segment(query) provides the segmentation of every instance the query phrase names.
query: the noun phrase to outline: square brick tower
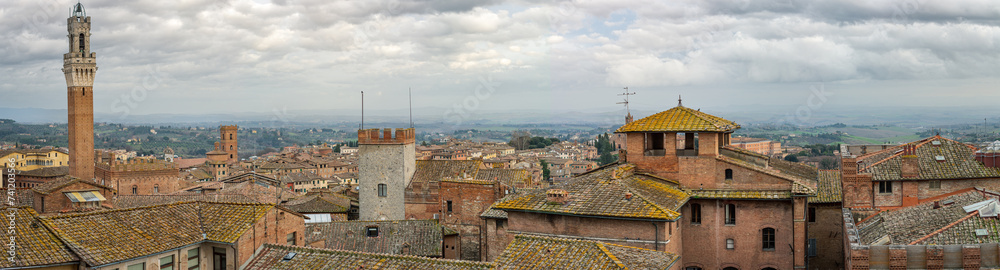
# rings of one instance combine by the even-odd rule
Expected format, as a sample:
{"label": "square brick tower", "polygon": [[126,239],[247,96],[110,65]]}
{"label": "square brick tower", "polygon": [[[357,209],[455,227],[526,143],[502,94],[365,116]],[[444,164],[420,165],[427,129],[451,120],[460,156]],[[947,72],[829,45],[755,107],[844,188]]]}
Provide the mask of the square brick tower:
{"label": "square brick tower", "polygon": [[70,175],[82,179],[90,180],[94,178],[94,161],[93,120],[93,84],[97,69],[96,62],[96,53],[91,52],[90,41],[91,18],[86,15],[84,7],[79,3],[74,6],[72,16],[68,18],[69,53],[64,54],[64,63],[63,70],[67,84],[68,106],[68,127],[69,159]]}
{"label": "square brick tower", "polygon": [[396,129],[394,134],[392,129],[367,129],[358,131],[359,157],[359,210],[360,220],[405,220],[404,192],[415,171],[415,133],[413,128],[408,129]]}
{"label": "square brick tower", "polygon": [[220,127],[220,131],[222,151],[226,152],[228,156],[227,162],[235,162],[239,160],[238,153],[238,141],[237,132],[238,128],[237,125],[222,125]]}

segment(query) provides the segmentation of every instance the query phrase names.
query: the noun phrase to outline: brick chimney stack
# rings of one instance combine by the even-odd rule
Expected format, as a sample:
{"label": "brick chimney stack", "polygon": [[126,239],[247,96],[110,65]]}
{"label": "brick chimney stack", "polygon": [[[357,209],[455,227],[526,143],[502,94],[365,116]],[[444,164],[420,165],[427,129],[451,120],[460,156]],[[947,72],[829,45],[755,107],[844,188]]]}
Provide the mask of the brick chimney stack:
{"label": "brick chimney stack", "polygon": [[906,178],[916,178],[919,174],[919,167],[918,158],[916,152],[916,146],[911,144],[903,145],[904,149],[902,155],[901,173],[901,177]]}

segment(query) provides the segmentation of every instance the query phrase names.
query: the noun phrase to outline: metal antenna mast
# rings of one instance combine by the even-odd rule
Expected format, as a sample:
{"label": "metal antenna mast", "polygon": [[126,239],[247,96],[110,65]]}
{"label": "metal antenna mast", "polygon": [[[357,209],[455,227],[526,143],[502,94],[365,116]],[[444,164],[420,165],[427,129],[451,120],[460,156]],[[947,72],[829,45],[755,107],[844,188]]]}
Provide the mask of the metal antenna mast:
{"label": "metal antenna mast", "polygon": [[365,92],[361,91],[361,121],[360,126],[363,131],[364,128],[363,124],[364,122],[364,93]]}
{"label": "metal antenna mast", "polygon": [[625,98],[623,102],[619,102],[615,104],[624,104],[626,108],[627,113],[630,114],[629,105],[629,96],[634,95],[636,95],[636,93],[634,92],[629,93],[628,91],[628,87],[626,87],[624,88],[625,92],[617,95],[620,96],[625,96]]}
{"label": "metal antenna mast", "polygon": [[414,127],[413,123],[412,114],[412,89],[410,88],[408,88],[409,100],[409,112],[410,124],[410,128],[412,128]]}

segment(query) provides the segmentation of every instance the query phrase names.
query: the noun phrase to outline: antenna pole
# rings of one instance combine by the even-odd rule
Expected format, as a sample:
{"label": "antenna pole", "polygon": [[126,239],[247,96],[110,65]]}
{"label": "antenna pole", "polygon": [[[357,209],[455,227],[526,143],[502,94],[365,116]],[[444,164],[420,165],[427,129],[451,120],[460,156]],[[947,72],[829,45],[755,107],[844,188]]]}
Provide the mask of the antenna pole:
{"label": "antenna pole", "polygon": [[625,100],[623,102],[619,102],[616,104],[624,104],[626,108],[627,113],[630,113],[629,104],[629,96],[634,95],[636,95],[636,93],[634,92],[629,93],[628,91],[628,87],[624,87],[625,92],[621,94],[618,94],[618,96],[625,96]]}
{"label": "antenna pole", "polygon": [[362,131],[364,128],[363,124],[364,122],[364,93],[365,92],[361,91],[361,124],[360,124]]}
{"label": "antenna pole", "polygon": [[414,126],[413,124],[412,113],[412,89],[410,88],[408,88],[409,100],[409,112],[410,122],[410,126],[411,130]]}

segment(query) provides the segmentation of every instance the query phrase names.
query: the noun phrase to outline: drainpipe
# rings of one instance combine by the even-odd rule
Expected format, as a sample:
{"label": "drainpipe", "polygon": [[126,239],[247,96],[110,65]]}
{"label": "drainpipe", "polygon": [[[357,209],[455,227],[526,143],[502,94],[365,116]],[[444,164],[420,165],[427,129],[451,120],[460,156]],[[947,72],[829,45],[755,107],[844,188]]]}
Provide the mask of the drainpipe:
{"label": "drainpipe", "polygon": [[659,251],[659,237],[658,230],[659,232],[658,226],[656,222],[650,222],[653,224],[654,228],[654,238],[655,236],[654,245],[654,250]]}

